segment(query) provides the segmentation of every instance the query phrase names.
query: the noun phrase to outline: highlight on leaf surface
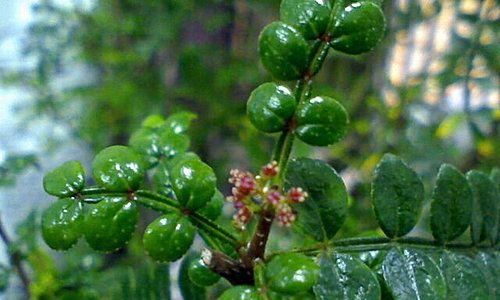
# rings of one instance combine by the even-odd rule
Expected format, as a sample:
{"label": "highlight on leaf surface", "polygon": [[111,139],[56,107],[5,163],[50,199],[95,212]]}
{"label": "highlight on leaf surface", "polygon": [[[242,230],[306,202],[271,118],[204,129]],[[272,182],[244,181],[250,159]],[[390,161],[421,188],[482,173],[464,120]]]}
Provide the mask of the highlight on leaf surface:
{"label": "highlight on leaf surface", "polygon": [[282,80],[293,80],[301,78],[304,73],[307,69],[308,64],[309,52],[308,45],[304,37],[298,30],[293,27],[282,22],[273,22],[264,28],[259,37],[259,52],[262,63],[267,70],[276,78]]}
{"label": "highlight on leaf surface", "polygon": [[398,157],[391,154],[385,154],[377,166],[374,172],[374,179],[372,183],[371,192],[373,207],[381,228],[388,237],[401,237],[411,231],[418,221],[423,204],[424,198],[424,188],[419,176]]}
{"label": "highlight on leaf surface", "polygon": [[280,20],[294,27],[301,32],[302,35],[308,40],[314,39],[320,37],[325,33],[330,19],[331,11],[330,0],[282,0],[280,7]]}
{"label": "highlight on leaf surface", "polygon": [[319,96],[307,100],[298,106],[296,114],[296,125],[295,132],[298,138],[308,144],[316,146],[325,146],[330,145],[339,141],[344,137],[347,131],[348,117],[345,108],[339,102],[329,97]]}
{"label": "highlight on leaf surface", "polygon": [[99,185],[110,191],[119,192],[124,192],[137,190],[143,182],[145,174],[144,162],[141,156],[130,147],[122,146],[111,146],[99,152],[94,159],[92,165],[94,179]]}
{"label": "highlight on leaf surface", "polygon": [[67,199],[60,199],[53,203],[43,212],[42,217],[41,230],[42,228],[42,237],[49,247],[56,250],[67,250],[77,243],[83,232],[83,223],[84,219],[82,203],[75,200],[65,198]]}
{"label": "highlight on leaf surface", "polygon": [[44,176],[43,181],[43,185],[44,189],[48,194],[59,197],[66,197],[74,195],[81,191],[84,187],[85,181],[85,172],[80,162],[76,161],[68,161],[59,166],[48,173]]}
{"label": "highlight on leaf surface", "polygon": [[287,253],[275,256],[265,265],[265,272],[266,282],[269,288],[277,292],[287,294],[293,294],[307,291],[315,285],[319,272],[319,267],[311,258],[299,253]]}
{"label": "highlight on leaf surface", "polygon": [[252,92],[247,103],[247,114],[252,124],[261,131],[268,133],[279,132],[283,130],[294,113],[296,105],[296,101],[291,92],[287,87],[270,82],[261,85]]}

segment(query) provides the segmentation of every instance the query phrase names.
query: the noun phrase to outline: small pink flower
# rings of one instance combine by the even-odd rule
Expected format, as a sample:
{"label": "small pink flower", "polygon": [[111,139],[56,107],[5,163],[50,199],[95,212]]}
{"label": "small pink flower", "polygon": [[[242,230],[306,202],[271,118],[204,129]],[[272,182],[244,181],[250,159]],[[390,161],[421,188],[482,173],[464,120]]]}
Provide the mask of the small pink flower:
{"label": "small pink flower", "polygon": [[252,215],[252,213],[250,210],[247,206],[242,206],[244,207],[239,208],[233,218],[236,223],[242,226],[243,226],[249,222]]}
{"label": "small pink flower", "polygon": [[264,166],[261,171],[262,175],[269,178],[273,177],[277,175],[279,171],[279,169],[278,165],[276,161],[272,161]]}
{"label": "small pink flower", "polygon": [[307,197],[308,197],[308,193],[304,191],[303,190],[303,189],[299,187],[297,188],[294,187],[289,190],[287,196],[291,203],[299,203],[304,202]]}
{"label": "small pink flower", "polygon": [[280,226],[289,227],[290,227],[293,222],[295,221],[296,217],[292,210],[290,206],[286,204],[281,204],[278,208],[276,213],[276,217]]}
{"label": "small pink flower", "polygon": [[279,192],[275,190],[272,190],[272,191],[268,193],[266,199],[268,204],[275,206],[276,206],[284,200],[284,196]]}

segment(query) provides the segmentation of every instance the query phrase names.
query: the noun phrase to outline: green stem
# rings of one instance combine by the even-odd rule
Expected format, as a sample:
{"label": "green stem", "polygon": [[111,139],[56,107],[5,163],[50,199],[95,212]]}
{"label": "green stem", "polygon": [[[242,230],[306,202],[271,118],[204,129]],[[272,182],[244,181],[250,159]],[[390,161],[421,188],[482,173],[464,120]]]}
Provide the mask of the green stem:
{"label": "green stem", "polygon": [[438,251],[449,250],[467,251],[481,249],[497,249],[497,247],[488,245],[474,245],[462,243],[452,243],[443,245],[434,240],[415,237],[408,237],[391,240],[391,239],[383,237],[368,237],[364,238],[349,238],[336,240],[331,242],[329,247],[325,247],[325,244],[320,244],[306,248],[301,248],[276,252],[270,255],[270,257],[278,254],[291,252],[302,253],[309,255],[315,255],[329,248],[339,252],[356,252],[380,250],[387,250],[397,246],[421,248],[428,250],[434,250]]}
{"label": "green stem", "polygon": [[[146,190],[139,190],[133,193],[123,192],[110,192],[98,187],[91,187],[83,190],[79,193],[82,201],[86,203],[93,204],[100,202],[103,197],[129,197],[133,195],[137,196],[134,201],[147,208],[163,213],[175,212],[184,213],[185,212],[176,200],[170,198],[154,192]],[[192,222],[201,229],[215,236],[219,239],[234,246],[236,250],[240,245],[237,238],[231,233],[209,219],[196,212],[188,212],[187,214]]]}

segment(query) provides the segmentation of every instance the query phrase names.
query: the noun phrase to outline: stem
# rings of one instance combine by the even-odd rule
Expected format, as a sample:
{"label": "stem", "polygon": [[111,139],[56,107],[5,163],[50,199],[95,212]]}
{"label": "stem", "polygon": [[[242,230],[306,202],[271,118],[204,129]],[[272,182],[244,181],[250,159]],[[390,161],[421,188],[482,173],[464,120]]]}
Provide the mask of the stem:
{"label": "stem", "polygon": [[143,206],[156,211],[164,213],[168,213],[174,211],[183,214],[188,215],[190,219],[196,226],[223,241],[233,246],[237,250],[241,246],[237,238],[231,233],[209,219],[196,212],[188,211],[182,208],[176,200],[170,198],[148,190],[139,190],[133,193],[125,192],[109,192],[102,188],[94,187],[83,189],[79,194],[81,200],[86,203],[93,204],[97,203],[105,196],[128,197],[128,198],[133,197],[134,201],[135,201]]}
{"label": "stem", "polygon": [[203,262],[214,272],[220,275],[229,281],[232,285],[254,285],[253,270],[245,267],[242,263],[231,258],[222,252],[204,249],[201,255]]}
{"label": "stem", "polygon": [[270,211],[264,211],[260,217],[256,228],[255,233],[249,246],[246,256],[251,259],[248,261],[252,264],[254,260],[259,259],[263,260],[267,243],[271,228],[274,218],[274,213]]}
{"label": "stem", "polygon": [[[409,237],[396,239],[392,240],[384,237],[368,237],[366,238],[349,238],[332,241],[330,245],[333,250],[339,252],[356,252],[380,250],[386,250],[397,246],[421,248],[423,249],[440,251],[448,249],[465,251],[481,249],[498,249],[494,246],[484,245],[475,245],[460,243],[441,244],[434,240],[425,239],[416,237]],[[315,246],[304,248],[294,249],[290,251],[281,251],[273,253],[268,257],[287,252],[303,253],[309,255],[315,255],[327,249],[323,243]]]}
{"label": "stem", "polygon": [[6,246],[8,252],[9,260],[16,270],[18,274],[22,284],[24,292],[29,296],[29,291],[30,281],[26,271],[22,263],[21,254],[17,250],[13,252],[12,245],[12,241],[8,235],[4,227],[1,218],[0,220],[0,236]]}

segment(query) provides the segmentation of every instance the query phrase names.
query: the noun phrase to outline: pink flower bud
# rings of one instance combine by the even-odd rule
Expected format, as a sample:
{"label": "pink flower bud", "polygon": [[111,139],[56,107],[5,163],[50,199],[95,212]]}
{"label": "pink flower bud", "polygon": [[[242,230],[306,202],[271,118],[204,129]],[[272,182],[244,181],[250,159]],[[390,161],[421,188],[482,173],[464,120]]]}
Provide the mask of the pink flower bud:
{"label": "pink flower bud", "polygon": [[279,171],[279,169],[278,165],[276,161],[272,161],[264,166],[261,171],[261,172],[264,177],[269,177],[267,178],[273,177],[277,175]]}
{"label": "pink flower bud", "polygon": [[304,202],[308,195],[308,193],[304,191],[303,190],[303,189],[299,187],[297,188],[291,188],[288,192],[287,196],[291,203],[299,203]]}

